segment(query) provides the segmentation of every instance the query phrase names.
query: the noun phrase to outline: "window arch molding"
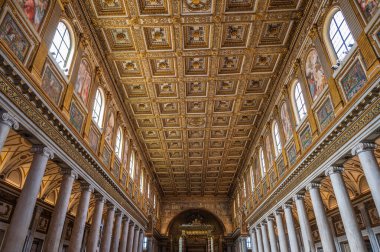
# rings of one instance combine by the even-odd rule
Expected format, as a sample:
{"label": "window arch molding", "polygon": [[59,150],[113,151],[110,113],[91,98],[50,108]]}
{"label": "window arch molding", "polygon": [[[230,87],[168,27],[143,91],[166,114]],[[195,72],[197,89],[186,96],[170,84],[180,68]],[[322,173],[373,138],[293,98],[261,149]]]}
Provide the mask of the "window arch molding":
{"label": "window arch molding", "polygon": [[[343,13],[340,7],[335,5],[328,11],[324,21],[323,23],[323,27],[322,34],[324,44],[330,60],[333,66],[336,62],[337,62],[339,58],[335,49],[332,41],[330,35],[330,26],[333,21],[335,15],[339,12],[341,12],[343,16],[343,22],[347,25],[348,29],[349,32],[352,39],[352,43],[356,45],[356,42],[352,35],[351,30],[347,23]],[[348,52],[349,51],[355,46],[350,47],[352,48],[348,48]],[[343,61],[345,57],[341,58],[339,59]]]}
{"label": "window arch molding", "polygon": [[100,87],[98,87],[95,93],[93,106],[92,115],[92,119],[98,127],[100,129],[104,128],[103,127],[104,121],[104,115],[105,111],[106,101],[103,89]]}
{"label": "window arch molding", "polygon": [[265,175],[267,170],[265,161],[265,157],[264,152],[262,147],[260,147],[259,152],[259,158],[260,168],[260,172],[262,179]]}
{"label": "window arch molding", "polygon": [[[76,43],[77,39],[73,30],[71,22],[65,18],[61,18],[55,30],[53,38],[49,47],[49,53],[53,59],[53,60],[59,67],[59,69],[63,72],[65,76],[69,76],[71,72],[74,55],[76,48]],[[70,45],[67,45],[67,43],[64,43],[64,36],[68,36],[70,40]],[[62,53],[64,55],[59,55]],[[67,48],[67,53],[66,51]]]}
{"label": "window arch molding", "polygon": [[[295,79],[292,84],[291,89],[291,100],[293,112],[294,116],[295,116],[297,125],[300,125],[307,116],[307,109],[308,111],[307,103],[305,95],[305,89],[302,82],[298,79]],[[300,94],[301,96],[298,95]]]}
{"label": "window arch molding", "polygon": [[120,161],[122,157],[123,147],[123,132],[121,127],[118,127],[116,135],[115,144],[114,146],[115,154]]}

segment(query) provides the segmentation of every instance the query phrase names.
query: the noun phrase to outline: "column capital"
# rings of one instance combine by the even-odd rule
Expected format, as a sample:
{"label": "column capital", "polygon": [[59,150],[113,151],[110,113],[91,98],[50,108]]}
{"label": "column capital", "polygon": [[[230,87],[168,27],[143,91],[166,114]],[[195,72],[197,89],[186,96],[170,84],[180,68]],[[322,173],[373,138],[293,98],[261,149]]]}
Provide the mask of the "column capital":
{"label": "column capital", "polygon": [[304,194],[298,193],[297,194],[293,196],[293,201],[296,202],[298,200],[304,200],[305,196]]}
{"label": "column capital", "polygon": [[66,167],[62,167],[64,168],[60,168],[60,171],[63,176],[66,175],[73,177],[75,179],[79,178],[78,177],[78,175],[72,168]]}
{"label": "column capital", "polygon": [[328,168],[325,172],[325,176],[329,176],[333,174],[339,173],[339,174],[343,173],[344,169],[344,167],[340,166],[332,166]]}
{"label": "column capital", "polygon": [[277,215],[281,215],[283,213],[283,209],[279,208],[280,209],[275,210],[274,214]]}
{"label": "column capital", "polygon": [[81,181],[80,184],[82,193],[83,191],[87,191],[92,192],[94,191],[94,187],[90,184],[85,181]]}
{"label": "column capital", "polygon": [[283,208],[284,210],[290,208],[288,209],[292,209],[293,205],[292,207],[292,204],[286,203],[283,205]]}
{"label": "column capital", "polygon": [[105,198],[101,193],[97,192],[94,193],[94,197],[96,201],[97,202],[101,202],[105,203]]}
{"label": "column capital", "polygon": [[358,155],[359,153],[367,151],[371,151],[377,148],[378,146],[377,144],[373,143],[369,143],[363,142],[358,144],[352,149],[351,154],[354,156]]}
{"label": "column capital", "polygon": [[33,145],[31,151],[32,153],[41,154],[49,158],[49,159],[53,159],[54,157],[54,152],[49,148],[43,145]]}
{"label": "column capital", "polygon": [[309,191],[312,189],[317,188],[318,190],[321,186],[321,184],[319,183],[313,182],[311,183],[306,186],[306,190]]}
{"label": "column capital", "polygon": [[275,219],[275,218],[270,216],[267,217],[267,222],[271,221],[272,223]]}
{"label": "column capital", "polygon": [[115,214],[115,216],[121,216],[122,219],[124,214],[123,213],[123,212],[118,209],[116,209]]}
{"label": "column capital", "polygon": [[13,116],[7,112],[3,110],[0,110],[0,123],[2,123],[8,125],[9,127],[13,127],[13,129],[18,130],[19,128],[19,124]]}
{"label": "column capital", "polygon": [[109,211],[116,211],[116,209],[115,205],[108,201],[106,204],[108,212]]}

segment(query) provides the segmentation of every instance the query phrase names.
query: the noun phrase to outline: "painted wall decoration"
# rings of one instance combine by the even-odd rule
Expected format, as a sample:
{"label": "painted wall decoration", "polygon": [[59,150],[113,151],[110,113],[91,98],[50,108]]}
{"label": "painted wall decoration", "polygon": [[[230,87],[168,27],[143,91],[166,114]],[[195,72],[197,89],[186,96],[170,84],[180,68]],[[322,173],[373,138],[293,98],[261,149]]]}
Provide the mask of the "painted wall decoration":
{"label": "painted wall decoration", "polygon": [[108,146],[106,146],[103,151],[103,162],[108,166],[110,163],[111,155],[111,151]]}
{"label": "painted wall decoration", "polygon": [[26,36],[22,31],[10,13],[7,13],[1,23],[0,28],[0,38],[6,45],[15,55],[20,61],[24,62],[26,58],[31,47],[31,45]]}
{"label": "painted wall decoration", "polygon": [[341,82],[342,87],[347,100],[351,100],[351,99],[364,85],[367,81],[366,75],[358,58],[355,62],[347,72],[342,78],[340,82]]}
{"label": "painted wall decoration", "polygon": [[89,64],[86,60],[82,60],[79,69],[77,79],[75,85],[75,93],[80,97],[81,101],[85,104],[87,104],[89,94],[90,90],[91,82],[90,68]]}
{"label": "painted wall decoration", "polygon": [[83,114],[80,110],[75,102],[72,102],[70,108],[70,121],[75,129],[79,132],[81,132],[82,127],[84,119],[84,115]]}
{"label": "painted wall decoration", "polygon": [[284,102],[281,108],[281,116],[284,133],[286,140],[288,140],[291,138],[292,134],[292,128],[290,118],[288,111],[287,104],[285,103]]}
{"label": "painted wall decoration", "polygon": [[112,139],[113,131],[115,124],[115,119],[114,114],[112,110],[112,109],[106,114],[108,115],[107,120],[107,125],[105,131],[105,138],[108,143],[111,143]]}
{"label": "painted wall decoration", "polygon": [[334,119],[334,111],[330,98],[327,98],[323,103],[320,108],[316,112],[319,124],[321,130],[325,129],[328,124]]}
{"label": "painted wall decoration", "polygon": [[49,98],[57,105],[59,105],[59,104],[63,89],[62,85],[53,72],[49,65],[46,65],[45,70],[43,74],[41,87],[42,89]]}
{"label": "painted wall decoration", "polygon": [[306,60],[306,77],[308,84],[311,96],[314,102],[317,98],[321,93],[326,85],[329,83],[327,83],[327,79],[326,77],[316,50],[312,49],[309,53]]}
{"label": "painted wall decoration", "polygon": [[96,131],[94,127],[92,127],[90,128],[89,137],[89,144],[92,150],[96,153],[98,148],[99,138],[100,138],[98,133]]}
{"label": "painted wall decoration", "polygon": [[[273,159],[272,156],[271,145],[269,135],[267,135],[265,145],[266,145],[267,159],[268,157],[269,168],[272,164]],[[267,168],[268,170],[268,167]]]}
{"label": "painted wall decoration", "polygon": [[21,7],[25,15],[29,21],[38,32],[39,30],[48,10],[50,2],[50,0],[17,0],[18,5]]}
{"label": "painted wall decoration", "polygon": [[287,150],[287,155],[289,163],[290,166],[294,164],[295,164],[297,158],[296,149],[294,144],[292,144]]}
{"label": "painted wall decoration", "polygon": [[309,124],[300,134],[301,145],[303,149],[305,149],[311,145],[312,141],[312,135],[311,130]]}
{"label": "painted wall decoration", "polygon": [[379,1],[377,0],[356,0],[357,3],[361,12],[363,15],[366,21],[369,22],[372,18],[378,9],[379,3]]}
{"label": "painted wall decoration", "polygon": [[47,217],[43,216],[41,216],[38,221],[37,226],[37,231],[44,233],[47,233],[48,228],[49,224],[49,219]]}

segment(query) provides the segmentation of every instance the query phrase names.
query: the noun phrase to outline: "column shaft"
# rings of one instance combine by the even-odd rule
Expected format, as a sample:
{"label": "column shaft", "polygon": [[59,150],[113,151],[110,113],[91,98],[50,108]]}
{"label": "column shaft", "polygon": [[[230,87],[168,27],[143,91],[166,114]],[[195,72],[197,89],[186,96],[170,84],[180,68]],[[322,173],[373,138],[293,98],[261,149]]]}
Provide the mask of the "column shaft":
{"label": "column shaft", "polygon": [[118,252],[119,247],[121,228],[121,224],[123,215],[121,212],[116,214],[114,228],[112,236],[111,250],[109,251],[114,252]]}
{"label": "column shaft", "polygon": [[123,222],[122,226],[123,224],[121,239],[119,247],[119,252],[125,252],[127,248],[127,244],[129,229],[129,219],[124,219]]}
{"label": "column shaft", "polygon": [[85,227],[90,199],[93,188],[88,184],[82,183],[81,185],[81,189],[82,189],[78,207],[77,210],[73,228],[70,240],[68,252],[76,252],[81,250]]}
{"label": "column shaft", "polygon": [[110,251],[111,243],[111,239],[114,222],[115,212],[115,208],[114,206],[110,204],[108,207],[106,221],[103,233],[101,244],[100,252],[108,252]]}
{"label": "column shaft", "polygon": [[280,251],[283,252],[288,252],[288,248],[286,236],[284,227],[281,213],[280,211],[276,211],[275,215],[278,232],[279,238]]}
{"label": "column shaft", "polygon": [[307,190],[309,190],[315,216],[323,248],[324,251],[335,252],[336,252],[336,248],[335,246],[333,237],[332,232],[330,228],[329,222],[327,218],[321,196],[319,190],[320,185],[315,183],[313,183],[307,187]]}
{"label": "column shaft", "polygon": [[326,171],[326,175],[330,177],[335,195],[340,213],[347,238],[351,251],[367,251],[360,229],[356,221],[356,216],[353,208],[346,188],[342,176],[343,168],[339,167],[331,167]]}
{"label": "column shaft", "polygon": [[38,195],[48,159],[53,157],[52,151],[45,147],[39,146],[34,146],[31,151],[35,153],[25,182],[22,191],[18,200],[9,226],[7,230],[5,239],[4,239],[2,251],[22,251],[26,237],[27,237],[29,227]]}
{"label": "column shaft", "polygon": [[138,251],[138,252],[142,252],[143,250],[143,246],[144,232],[141,230],[139,238]]}
{"label": "column shaft", "polygon": [[133,247],[132,252],[139,252],[136,250],[138,250],[139,234],[139,228],[137,225],[136,227],[133,243]]}
{"label": "column shaft", "polygon": [[252,229],[251,232],[251,242],[252,252],[258,252],[257,242],[255,229]]}
{"label": "column shaft", "polygon": [[260,252],[264,252],[263,243],[261,232],[261,229],[258,225],[256,228],[257,239],[258,251]]}
{"label": "column shaft", "polygon": [[286,222],[288,233],[291,251],[294,252],[299,252],[299,248],[298,244],[296,231],[293,217],[291,205],[286,204],[284,207],[284,210]]}
{"label": "column shaft", "polygon": [[135,227],[133,223],[131,223],[129,227],[129,234],[128,238],[127,251],[128,251],[132,252],[133,250],[133,244],[135,233]]}
{"label": "column shaft", "polygon": [[271,252],[278,252],[277,245],[277,240],[274,227],[274,222],[273,224],[274,219],[271,217],[269,217],[267,221],[269,237],[270,241]]}
{"label": "column shaft", "polygon": [[262,238],[263,242],[264,252],[270,252],[270,246],[268,236],[267,230],[266,223],[262,223],[261,226],[261,230]]}
{"label": "column shaft", "polygon": [[58,251],[62,234],[62,232],[66,216],[67,210],[74,181],[77,176],[71,169],[66,169],[68,170],[63,170],[63,176],[59,193],[58,197],[51,220],[48,231],[47,235],[44,242],[44,251]]}
{"label": "column shaft", "polygon": [[99,194],[95,194],[96,199],[94,213],[93,213],[91,226],[87,244],[86,245],[86,251],[91,252],[96,252],[98,247],[99,237],[100,228],[101,224],[104,205],[105,201],[103,196]]}
{"label": "column shaft", "polygon": [[379,165],[375,156],[374,150],[377,146],[376,144],[368,143],[361,143],[353,149],[352,154],[354,155],[358,155],[360,162],[368,184],[375,204],[379,215],[380,215],[380,171]]}
{"label": "column shaft", "polygon": [[293,198],[296,204],[297,211],[300,225],[302,238],[304,246],[304,251],[306,252],[313,251],[315,250],[315,246],[311,228],[306,210],[305,204],[304,201],[304,195],[297,195]]}

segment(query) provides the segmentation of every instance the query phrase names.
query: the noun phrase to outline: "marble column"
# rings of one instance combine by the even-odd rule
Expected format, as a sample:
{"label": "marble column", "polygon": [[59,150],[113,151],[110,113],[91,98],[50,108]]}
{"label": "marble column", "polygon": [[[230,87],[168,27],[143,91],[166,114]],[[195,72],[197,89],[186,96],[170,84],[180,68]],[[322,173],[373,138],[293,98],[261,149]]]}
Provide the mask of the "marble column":
{"label": "marble column", "polygon": [[143,250],[143,245],[144,233],[142,229],[140,232],[139,241],[138,248],[138,252],[142,252]]}
{"label": "marble column", "polygon": [[292,211],[292,205],[290,204],[285,204],[283,207],[284,210],[286,223],[288,232],[290,248],[292,252],[299,252],[299,248],[297,239],[297,235],[294,222]]}
{"label": "marble column", "polygon": [[111,243],[111,239],[114,222],[115,212],[116,209],[114,205],[109,203],[108,205],[106,221],[103,231],[102,239],[101,243],[100,252],[108,252],[110,251]]}
{"label": "marble column", "polygon": [[133,243],[133,247],[132,252],[138,252],[139,235],[140,229],[137,225],[136,225],[135,229],[135,233]]}
{"label": "marble column", "polygon": [[268,230],[270,242],[271,252],[278,252],[277,245],[277,239],[274,226],[274,218],[272,217],[268,217],[267,220]]}
{"label": "marble column", "polygon": [[356,216],[348,193],[343,179],[342,173],[344,169],[343,167],[331,167],[326,170],[325,175],[330,177],[338,207],[340,212],[342,221],[350,248],[351,251],[367,251],[359,226],[356,220]]}
{"label": "marble column", "polygon": [[276,210],[275,212],[275,216],[277,227],[279,239],[280,251],[283,252],[288,252],[288,249],[287,240],[283,223],[282,216],[282,211],[280,210]]}
{"label": "marble column", "polygon": [[324,251],[335,252],[336,252],[336,248],[335,246],[332,232],[330,228],[329,222],[326,215],[322,199],[320,193],[320,184],[318,183],[310,183],[306,188],[310,193],[310,195],[317,224],[320,235],[322,246]]}
{"label": "marble column", "polygon": [[54,209],[47,234],[44,243],[43,251],[58,251],[62,234],[62,232],[66,216],[70,198],[73,185],[74,181],[77,177],[77,175],[72,169],[68,168],[64,168],[60,170],[62,174],[62,179],[57,201]]}
{"label": "marble column", "polygon": [[258,251],[259,252],[264,252],[263,243],[261,232],[261,227],[258,225],[256,228],[257,239]]}
{"label": "marble column", "polygon": [[359,209],[363,220],[364,225],[365,224],[369,239],[374,252],[380,252],[380,244],[377,242],[377,238],[372,228],[372,226],[370,218],[365,203],[361,202],[358,206]]}
{"label": "marble column", "polygon": [[129,229],[130,219],[126,217],[123,219],[122,228],[122,232],[121,239],[119,247],[119,252],[125,252],[127,249],[127,244]]}
{"label": "marble column", "polygon": [[28,237],[26,242],[24,251],[30,251],[33,244],[34,239],[37,228],[41,214],[43,210],[43,208],[42,207],[37,205],[35,208],[35,211],[32,223],[30,228]]}
{"label": "marble column", "polygon": [[262,222],[264,223],[261,223],[261,231],[263,243],[264,252],[270,252],[270,246],[268,236],[267,227],[266,222]]}
{"label": "marble column", "polygon": [[103,210],[105,201],[104,196],[99,193],[95,193],[95,204],[94,213],[93,213],[91,226],[87,244],[86,245],[86,251],[89,252],[96,252],[98,247],[99,239],[100,226],[101,226]]}
{"label": "marble column", "polygon": [[133,250],[133,244],[135,233],[135,227],[134,223],[130,223],[129,229],[128,242],[127,247],[127,251],[132,252]]}
{"label": "marble column", "polygon": [[8,113],[3,110],[0,110],[0,152],[3,148],[10,130],[12,127],[16,130],[20,129],[19,128],[19,125],[17,121]]}
{"label": "marble column", "polygon": [[311,228],[306,209],[304,199],[305,196],[302,194],[298,194],[293,197],[293,199],[296,205],[299,220],[301,231],[302,240],[304,245],[304,251],[307,252],[315,251],[315,246]]}
{"label": "marble column", "polygon": [[89,205],[91,194],[93,191],[93,187],[85,182],[81,182],[81,193],[79,201],[79,204],[77,209],[71,236],[70,239],[69,247],[68,251],[71,252],[76,252],[81,250],[82,243],[84,234],[86,221],[88,212]]}
{"label": "marble column", "polygon": [[32,151],[34,155],[29,171],[19,198],[18,197],[17,203],[3,243],[2,251],[22,251],[24,244],[32,218],[34,209],[47,163],[49,158],[53,158],[54,156],[53,152],[48,148],[43,146],[32,146]]}
{"label": "marble column", "polygon": [[111,246],[111,252],[118,252],[120,239],[121,229],[121,224],[123,215],[121,212],[117,212],[115,218],[114,228],[113,230]]}
{"label": "marble column", "polygon": [[358,155],[360,162],[368,184],[379,215],[380,217],[380,182],[379,184],[380,178],[380,168],[374,153],[374,151],[377,147],[377,145],[372,143],[359,143],[352,151],[352,155]]}
{"label": "marble column", "polygon": [[255,229],[253,227],[251,230],[251,242],[252,252],[258,252],[257,242]]}

